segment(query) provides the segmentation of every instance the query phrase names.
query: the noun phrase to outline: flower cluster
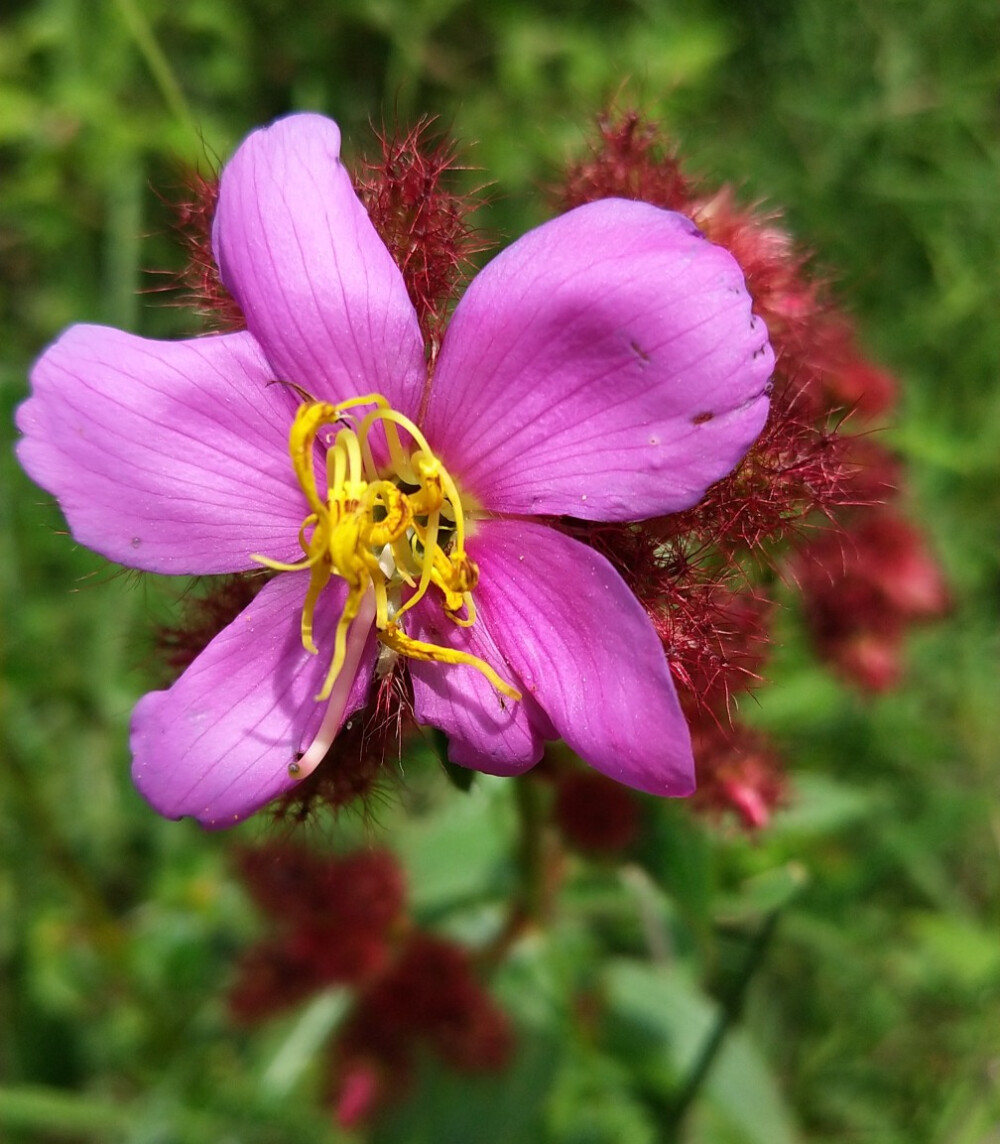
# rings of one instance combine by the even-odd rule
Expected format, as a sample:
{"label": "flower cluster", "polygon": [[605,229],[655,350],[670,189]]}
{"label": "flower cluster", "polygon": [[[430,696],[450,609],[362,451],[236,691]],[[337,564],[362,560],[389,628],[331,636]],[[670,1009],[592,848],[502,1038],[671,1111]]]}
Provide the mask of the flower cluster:
{"label": "flower cluster", "polygon": [[61,504],[75,538],[123,564],[151,571],[213,576],[208,591],[192,596],[181,623],[159,633],[165,661],[180,677],[140,701],[131,724],[135,783],[157,811],[225,827],[274,800],[286,816],[371,794],[408,729],[426,723],[445,733],[450,762],[495,774],[518,775],[539,762],[547,742],[559,738],[596,770],[641,792],[690,794],[697,753],[701,804],[760,827],[786,792],[777,750],[736,721],[734,700],[761,679],[777,584],[796,586],[819,653],[864,688],[879,691],[896,681],[906,627],[946,607],[944,583],[918,531],[890,507],[899,466],[865,429],[892,408],[897,384],[859,350],[852,326],[778,220],[688,176],[652,125],[629,113],[602,118],[591,153],[567,172],[556,218],[514,242],[459,291],[483,245],[468,221],[476,205],[450,188],[455,149],[432,138],[427,122],[400,136],[377,135],[379,154],[348,173],[335,123],[316,115],[294,115],[249,135],[217,179],[193,178],[178,215],[189,257],[180,292],[217,333],[190,341],[162,344],[100,327],[72,327],[35,363],[32,395],[18,412],[21,463]]}
{"label": "flower cluster", "polygon": [[428,1049],[454,1070],[480,1072],[500,1071],[506,1064],[513,1044],[508,1020],[477,979],[469,952],[453,942],[415,928],[407,915],[404,875],[393,857],[385,851],[357,852],[340,857],[323,857],[297,846],[275,844],[240,854],[240,875],[255,901],[271,922],[273,933],[245,953],[229,998],[231,1012],[242,1024],[253,1024],[331,986],[349,986],[354,992],[351,1009],[328,1049],[330,1101],[341,1124],[349,1128],[407,1089],[419,1048]]}
{"label": "flower cluster", "polygon": [[[558,204],[566,210],[610,196],[641,199],[688,216],[711,241],[729,250],[743,269],[755,311],[766,321],[776,358],[769,420],[741,464],[688,510],[626,530],[606,527],[598,542],[652,616],[663,641],[692,729],[700,777],[696,804],[711,810],[732,809],[748,828],[762,826],[787,793],[779,756],[766,739],[733,721],[730,698],[756,683],[767,645],[771,590],[778,581],[790,582],[802,592],[807,620],[820,654],[867,690],[882,690],[898,679],[901,643],[909,622],[939,615],[947,603],[942,578],[918,531],[884,503],[894,496],[899,474],[893,457],[869,435],[844,432],[845,422],[866,428],[893,407],[897,386],[891,375],[868,360],[858,346],[852,324],[836,306],[826,285],[810,273],[809,261],[773,215],[741,206],[731,188],[711,189],[688,175],[652,124],[629,112],[601,117],[591,153],[568,171]],[[824,518],[834,528],[815,529]],[[801,549],[789,562],[788,548]]]}

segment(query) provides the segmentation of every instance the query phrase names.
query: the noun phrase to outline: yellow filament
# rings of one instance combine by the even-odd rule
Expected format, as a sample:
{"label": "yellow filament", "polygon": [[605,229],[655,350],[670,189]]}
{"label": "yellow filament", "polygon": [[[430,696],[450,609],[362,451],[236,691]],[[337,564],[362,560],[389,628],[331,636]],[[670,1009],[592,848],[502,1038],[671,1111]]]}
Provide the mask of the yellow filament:
{"label": "yellow filament", "polygon": [[[330,698],[346,661],[350,628],[360,616],[368,626],[373,618],[378,640],[393,652],[419,660],[472,666],[502,694],[518,701],[521,693],[503,680],[487,662],[468,653],[412,639],[397,622],[435,587],[447,616],[459,626],[472,626],[477,618],[472,596],[479,572],[464,552],[466,532],[463,505],[457,486],[413,421],[392,409],[381,394],[370,394],[337,404],[307,401],[300,405],[290,431],[289,448],[293,469],[310,509],[298,533],[304,559],[290,564],[255,554],[252,559],[278,572],[311,571],[301,618],[301,643],[312,654],[319,653],[313,635],[315,609],[322,593],[334,575],[347,582],[347,596],[337,624],[330,667],[317,700]],[[381,425],[390,460],[384,473],[376,466],[370,437],[374,426]],[[316,478],[316,443],[327,445],[325,464],[326,495],[321,497]],[[401,430],[411,439],[410,448],[404,447]],[[412,591],[404,602],[400,597],[403,586]],[[367,406],[360,418],[349,411]]]}
{"label": "yellow filament", "polygon": [[489,664],[483,660],[468,653],[416,640],[404,634],[393,623],[383,632],[379,633],[379,640],[396,653],[418,660],[470,665],[480,671],[499,692],[516,701],[523,699],[521,693],[504,681]]}

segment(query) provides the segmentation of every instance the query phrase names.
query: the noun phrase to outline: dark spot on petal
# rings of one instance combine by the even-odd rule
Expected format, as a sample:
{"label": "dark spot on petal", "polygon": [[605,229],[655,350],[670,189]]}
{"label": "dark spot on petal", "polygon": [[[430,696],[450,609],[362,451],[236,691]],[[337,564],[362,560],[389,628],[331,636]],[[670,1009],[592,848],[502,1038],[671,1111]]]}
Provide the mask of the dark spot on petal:
{"label": "dark spot on petal", "polygon": [[134,549],[138,549],[141,545],[142,541],[140,537],[133,537],[131,541],[131,547]]}
{"label": "dark spot on petal", "polygon": [[649,363],[651,359],[649,354],[646,353],[634,339],[630,343],[630,348],[642,364],[645,365]]}
{"label": "dark spot on petal", "polygon": [[713,412],[707,411],[695,415],[692,419],[692,424],[703,424],[713,419],[715,415]]}

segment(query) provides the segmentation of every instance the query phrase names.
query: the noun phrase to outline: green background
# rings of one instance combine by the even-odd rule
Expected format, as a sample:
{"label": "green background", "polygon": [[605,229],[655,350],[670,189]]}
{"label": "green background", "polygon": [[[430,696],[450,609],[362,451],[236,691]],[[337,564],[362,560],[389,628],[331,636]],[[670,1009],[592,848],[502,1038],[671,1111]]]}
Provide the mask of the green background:
{"label": "green background", "polygon": [[[477,223],[502,242],[547,217],[546,187],[584,146],[593,114],[614,99],[662,121],[695,171],[783,211],[857,319],[866,346],[902,379],[899,414],[884,439],[907,459],[906,511],[925,529],[952,587],[952,613],[911,640],[905,686],[876,701],[852,693],[809,658],[792,608],[780,622],[782,644],[749,717],[781,742],[799,797],[758,840],[696,822],[681,805],[653,810],[643,862],[620,869],[582,864],[570,874],[550,927],[516,949],[494,984],[521,1029],[520,1054],[507,1077],[468,1081],[431,1068],[408,1104],[374,1130],[376,1140],[634,1142],[674,1139],[666,1114],[763,922],[780,907],[779,927],[751,984],[743,1021],[732,1031],[679,1136],[706,1144],[850,1141],[982,1144],[1000,1139],[1000,808],[997,803],[1000,457],[1000,39],[995,0],[797,0],[563,3],[361,0],[290,4],[281,0],[7,0],[0,22],[0,636],[4,668],[0,696],[0,1137],[14,1141],[306,1141],[338,1138],[318,1103],[317,1049],[344,1009],[330,996],[251,1035],[228,1026],[223,999],[235,956],[261,927],[228,861],[235,839],[157,820],[128,785],[127,726],[131,704],[156,679],[148,628],[169,614],[179,589],[110,568],[66,537],[58,510],[15,468],[12,419],[33,356],[68,323],[90,319],[165,338],[194,332],[193,318],[158,299],[151,270],[179,265],[158,187],[170,192],[178,159],[210,166],[254,126],[297,107],[334,114],[355,154],[371,141],[371,126],[433,114],[468,148],[467,186],[489,186]],[[417,917],[475,943],[511,888],[513,839],[510,784],[479,782],[468,797],[448,789],[427,757],[409,761],[407,791],[375,816],[308,831],[323,846],[384,839],[405,856]],[[609,1017],[597,1033],[579,1018],[579,998],[597,990]],[[641,937],[650,923],[671,941],[669,958],[650,958]],[[236,832],[247,843],[275,837],[266,820]]]}

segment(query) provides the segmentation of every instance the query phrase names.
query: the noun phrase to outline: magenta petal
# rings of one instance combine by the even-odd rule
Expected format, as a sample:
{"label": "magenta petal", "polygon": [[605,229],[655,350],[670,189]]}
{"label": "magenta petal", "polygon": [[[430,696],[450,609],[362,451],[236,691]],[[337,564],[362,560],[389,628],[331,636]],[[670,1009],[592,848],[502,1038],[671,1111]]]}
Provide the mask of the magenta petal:
{"label": "magenta petal", "polygon": [[[409,660],[408,665],[413,687],[415,717],[419,722],[439,728],[448,736],[450,761],[489,774],[515,775],[535,765],[541,758],[546,729],[554,737],[544,715],[530,697],[520,703],[501,696],[483,674],[471,666]],[[462,627],[449,620],[436,602],[425,598],[408,613],[407,630],[416,639],[468,653],[485,661],[515,688],[520,685],[490,634],[488,617],[481,612],[474,627]]]}
{"label": "magenta petal", "polygon": [[[160,813],[171,818],[191,815],[210,828],[230,827],[294,786],[297,780],[288,769],[311,744],[328,705],[315,699],[329,668],[335,630],[346,592],[342,581],[332,580],[317,605],[315,635],[319,655],[306,653],[300,638],[300,615],[309,578],[306,572],[283,574],[270,581],[239,617],[214,639],[169,690],[149,693],[136,705],[132,721],[133,779],[142,796]],[[368,641],[352,681],[343,681],[347,697],[343,715],[348,716],[365,702],[374,663],[374,641],[352,630],[351,638]]]}
{"label": "magenta petal", "polygon": [[278,377],[296,383],[317,399],[336,402],[375,391],[383,393],[393,406],[414,416],[425,375],[423,344],[416,316],[399,269],[372,225],[339,158],[340,134],[335,122],[313,113],[286,117],[249,135],[222,172],[213,239],[223,280],[241,306],[250,331],[258,338]]}
{"label": "magenta petal", "polygon": [[557,733],[590,765],[622,783],[656,795],[685,796],[694,789],[694,769],[690,737],[661,644],[646,613],[608,561],[596,551],[546,526],[525,522],[492,520],[480,522],[466,548],[481,570],[476,600],[490,617],[492,633],[520,681],[549,717]]}
{"label": "magenta petal", "polygon": [[253,568],[250,555],[257,552],[286,561],[301,557],[297,534],[307,507],[288,460],[288,436],[297,400],[280,386],[268,385],[272,375],[251,335],[240,333],[172,343],[147,340],[109,327],[74,325],[40,357],[31,374],[33,394],[18,410],[16,421],[25,438],[18,445],[18,457],[31,478],[57,498],[76,540],[115,561],[155,572],[200,574]]}
{"label": "magenta petal", "polygon": [[707,487],[736,466],[765,423],[773,358],[763,321],[753,316],[741,269],[728,252],[708,242],[686,217],[642,203],[610,199],[580,207],[528,233],[491,262],[473,281],[450,322],[422,428],[454,475],[489,510],[508,513],[561,514],[597,520],[635,520],[686,508],[698,501]]}

